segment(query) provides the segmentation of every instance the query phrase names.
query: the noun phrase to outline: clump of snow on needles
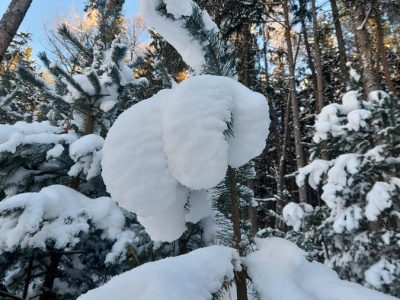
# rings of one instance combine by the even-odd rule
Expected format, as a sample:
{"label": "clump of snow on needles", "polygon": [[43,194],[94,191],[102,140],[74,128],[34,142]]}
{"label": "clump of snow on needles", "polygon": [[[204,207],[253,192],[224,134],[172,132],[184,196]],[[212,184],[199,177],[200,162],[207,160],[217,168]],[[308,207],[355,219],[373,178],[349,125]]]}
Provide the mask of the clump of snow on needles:
{"label": "clump of snow on needles", "polygon": [[212,294],[219,291],[225,281],[234,280],[234,270],[240,269],[238,254],[233,249],[222,246],[210,246],[210,247],[194,250],[188,254],[161,260],[156,262],[148,263],[115,277],[102,287],[91,291],[79,297],[78,300],[107,300],[111,299],[122,300],[134,300],[187,299],[197,300],[212,299]]}
{"label": "clump of snow on needles", "polygon": [[[176,20],[172,20],[158,13],[157,8],[162,4],[162,0],[143,0],[140,2],[141,6],[141,14],[148,25],[152,27],[176,49],[182,57],[184,61],[194,69],[199,74],[205,64],[205,61],[203,47],[198,41],[193,39],[189,32],[185,29],[183,27],[185,20],[181,17],[186,17],[192,15],[194,6],[197,4],[190,0],[165,0],[167,12],[173,15]],[[206,30],[214,31],[216,33],[218,32],[218,28],[211,19],[206,11],[202,11],[202,17]]]}
{"label": "clump of snow on needles", "polygon": [[[185,231],[185,214],[184,205],[191,196],[190,190],[198,190],[207,189],[215,186],[224,179],[228,166],[238,167],[246,163],[261,153],[265,146],[269,126],[268,107],[266,100],[261,94],[253,92],[236,81],[225,77],[203,75],[194,77],[187,80],[169,90],[163,90],[151,98],[141,102],[126,111],[118,118],[106,137],[103,148],[102,175],[111,195],[122,207],[137,214],[139,220],[154,240],[174,241]],[[228,123],[232,124],[232,134],[228,133]],[[197,197],[192,201],[206,201]]]}
{"label": "clump of snow on needles", "polygon": [[292,226],[295,231],[299,231],[303,217],[304,217],[305,212],[312,212],[313,208],[311,205],[304,203],[296,204],[298,203],[291,202],[286,205],[285,206],[282,211],[282,215],[284,220],[287,225]]}
{"label": "clump of snow on needles", "polygon": [[125,219],[122,211],[115,202],[108,197],[102,197],[95,199],[90,199],[84,195],[68,187],[60,185],[55,185],[44,188],[40,192],[24,193],[0,201],[0,253],[12,251],[17,247],[47,249],[47,243],[51,242],[56,249],[71,249],[80,242],[80,235],[94,231],[100,230],[102,239],[108,239],[115,242],[115,246],[106,258],[106,262],[113,261],[122,255],[127,244],[135,238],[135,232],[128,230],[123,230]]}

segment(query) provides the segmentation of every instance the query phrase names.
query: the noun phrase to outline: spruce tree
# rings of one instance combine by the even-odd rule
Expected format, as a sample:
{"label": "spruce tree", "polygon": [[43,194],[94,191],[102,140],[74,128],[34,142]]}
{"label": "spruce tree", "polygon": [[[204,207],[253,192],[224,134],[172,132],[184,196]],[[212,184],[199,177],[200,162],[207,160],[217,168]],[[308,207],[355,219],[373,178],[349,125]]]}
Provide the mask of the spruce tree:
{"label": "spruce tree", "polygon": [[[400,107],[396,99],[381,91],[371,92],[367,101],[356,91],[351,91],[343,96],[342,104],[330,104],[323,109],[316,121],[314,139],[315,146],[311,163],[298,171],[297,184],[304,185],[308,176],[308,182],[313,189],[322,188],[321,198],[326,206],[307,213],[303,223],[304,235],[310,244],[319,244],[321,248],[315,254],[322,258],[338,272],[342,278],[364,284],[395,296],[399,296],[399,267],[400,258],[395,248],[399,237],[399,209],[398,202],[400,190],[398,175],[399,171],[398,159],[400,119]],[[328,161],[320,158],[320,146],[326,147],[332,160]]]}

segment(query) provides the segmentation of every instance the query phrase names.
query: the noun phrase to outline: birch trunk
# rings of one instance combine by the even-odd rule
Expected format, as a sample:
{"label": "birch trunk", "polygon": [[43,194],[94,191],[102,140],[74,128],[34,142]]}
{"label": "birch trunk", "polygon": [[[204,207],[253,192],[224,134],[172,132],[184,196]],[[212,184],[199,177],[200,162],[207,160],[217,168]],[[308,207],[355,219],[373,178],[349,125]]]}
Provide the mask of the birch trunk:
{"label": "birch trunk", "polygon": [[29,8],[33,0],[12,0],[2,18],[0,22],[0,62],[2,62],[7,49],[13,39]]}

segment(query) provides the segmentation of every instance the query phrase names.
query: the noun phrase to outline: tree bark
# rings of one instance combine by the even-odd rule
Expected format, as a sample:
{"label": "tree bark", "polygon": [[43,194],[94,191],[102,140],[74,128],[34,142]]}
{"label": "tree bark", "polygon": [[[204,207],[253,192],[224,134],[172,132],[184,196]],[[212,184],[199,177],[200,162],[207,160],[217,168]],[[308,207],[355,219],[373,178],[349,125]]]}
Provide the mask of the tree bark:
{"label": "tree bark", "polygon": [[318,97],[316,100],[316,108],[318,114],[322,109],[324,105],[323,96],[323,85],[322,70],[321,53],[319,44],[318,27],[317,13],[316,10],[315,0],[311,0],[312,8],[313,31],[314,41],[314,52],[315,64],[317,75],[317,91]]}
{"label": "tree bark", "polygon": [[29,259],[28,264],[28,265],[25,271],[24,282],[24,287],[22,297],[24,299],[26,299],[28,292],[29,286],[31,279],[32,268],[34,260],[34,255],[32,254]]}
{"label": "tree bark", "polygon": [[62,255],[60,253],[52,252],[50,255],[50,263],[47,269],[47,270],[42,288],[42,293],[39,298],[39,300],[50,300],[53,286],[55,278],[56,278],[56,272]]}
{"label": "tree bark", "polygon": [[379,89],[379,77],[377,72],[374,66],[373,60],[373,56],[371,50],[371,41],[369,33],[366,27],[369,16],[369,12],[366,14],[364,10],[367,5],[357,4],[353,6],[353,12],[355,27],[356,44],[359,52],[362,65],[362,77],[363,81],[364,93],[365,97],[367,98],[370,92]]}
{"label": "tree bark", "polygon": [[303,16],[301,19],[301,34],[303,35],[304,43],[306,49],[308,66],[310,69],[312,78],[313,92],[317,104],[319,101],[318,87],[317,80],[317,75],[314,63],[310,45],[306,28],[306,24]]}
{"label": "tree bark", "polygon": [[343,92],[347,90],[347,86],[350,80],[348,69],[346,63],[347,65],[347,59],[344,40],[343,35],[338,8],[336,0],[330,0],[331,7],[332,13],[335,29],[335,33],[338,47],[339,57],[339,64],[341,71],[341,76],[343,87]]}
{"label": "tree bark", "polygon": [[[237,183],[236,174],[234,169],[228,166],[228,171],[227,175],[231,201],[231,219],[233,226],[233,246],[238,252],[241,257],[244,253],[243,249],[241,246],[241,232],[240,211],[239,200],[237,192]],[[239,272],[235,272],[235,278],[237,294],[237,300],[247,300],[247,295],[246,276],[244,270]]]}
{"label": "tree bark", "polygon": [[380,14],[381,12],[378,1],[374,0],[373,5],[374,3],[374,17],[376,25],[376,32],[377,54],[377,59],[378,63],[381,63],[385,80],[389,90],[395,97],[399,98],[399,95],[395,86],[391,78],[390,65],[387,58],[387,55],[384,44],[384,35],[382,26],[382,22]]}
{"label": "tree bark", "polygon": [[[289,11],[288,2],[285,1],[283,5],[284,14],[285,22],[285,36],[287,47],[287,53],[289,69],[290,83],[290,96],[291,100],[292,120],[293,121],[296,158],[297,168],[302,168],[305,164],[305,160],[303,147],[301,141],[301,131],[300,124],[299,109],[297,101],[296,85],[295,76],[295,69],[293,53],[293,48],[291,38],[291,26],[289,16]],[[307,198],[306,187],[299,187],[299,198],[300,202],[307,202]]]}
{"label": "tree bark", "polygon": [[7,49],[13,39],[29,8],[33,0],[12,0],[2,18],[0,22],[0,62],[2,62]]}

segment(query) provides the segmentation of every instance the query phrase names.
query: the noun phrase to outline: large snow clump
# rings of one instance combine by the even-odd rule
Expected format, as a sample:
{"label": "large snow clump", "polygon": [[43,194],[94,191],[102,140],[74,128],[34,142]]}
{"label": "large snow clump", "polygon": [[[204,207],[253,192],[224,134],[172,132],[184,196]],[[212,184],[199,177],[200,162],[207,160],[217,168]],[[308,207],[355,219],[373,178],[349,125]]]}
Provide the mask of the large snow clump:
{"label": "large snow clump", "polygon": [[[151,98],[143,101],[122,113],[108,133],[103,146],[102,175],[112,197],[124,208],[137,214],[139,220],[154,240],[172,241],[178,238],[185,229],[185,202],[206,201],[206,197],[200,197],[194,190],[199,191],[213,187],[224,179],[228,166],[236,168],[246,163],[263,151],[268,133],[269,122],[267,101],[261,94],[254,92],[232,79],[224,77],[203,75],[194,77],[187,80],[169,90],[163,90]],[[191,205],[194,210],[198,205]],[[202,216],[208,216],[209,211]]]}

